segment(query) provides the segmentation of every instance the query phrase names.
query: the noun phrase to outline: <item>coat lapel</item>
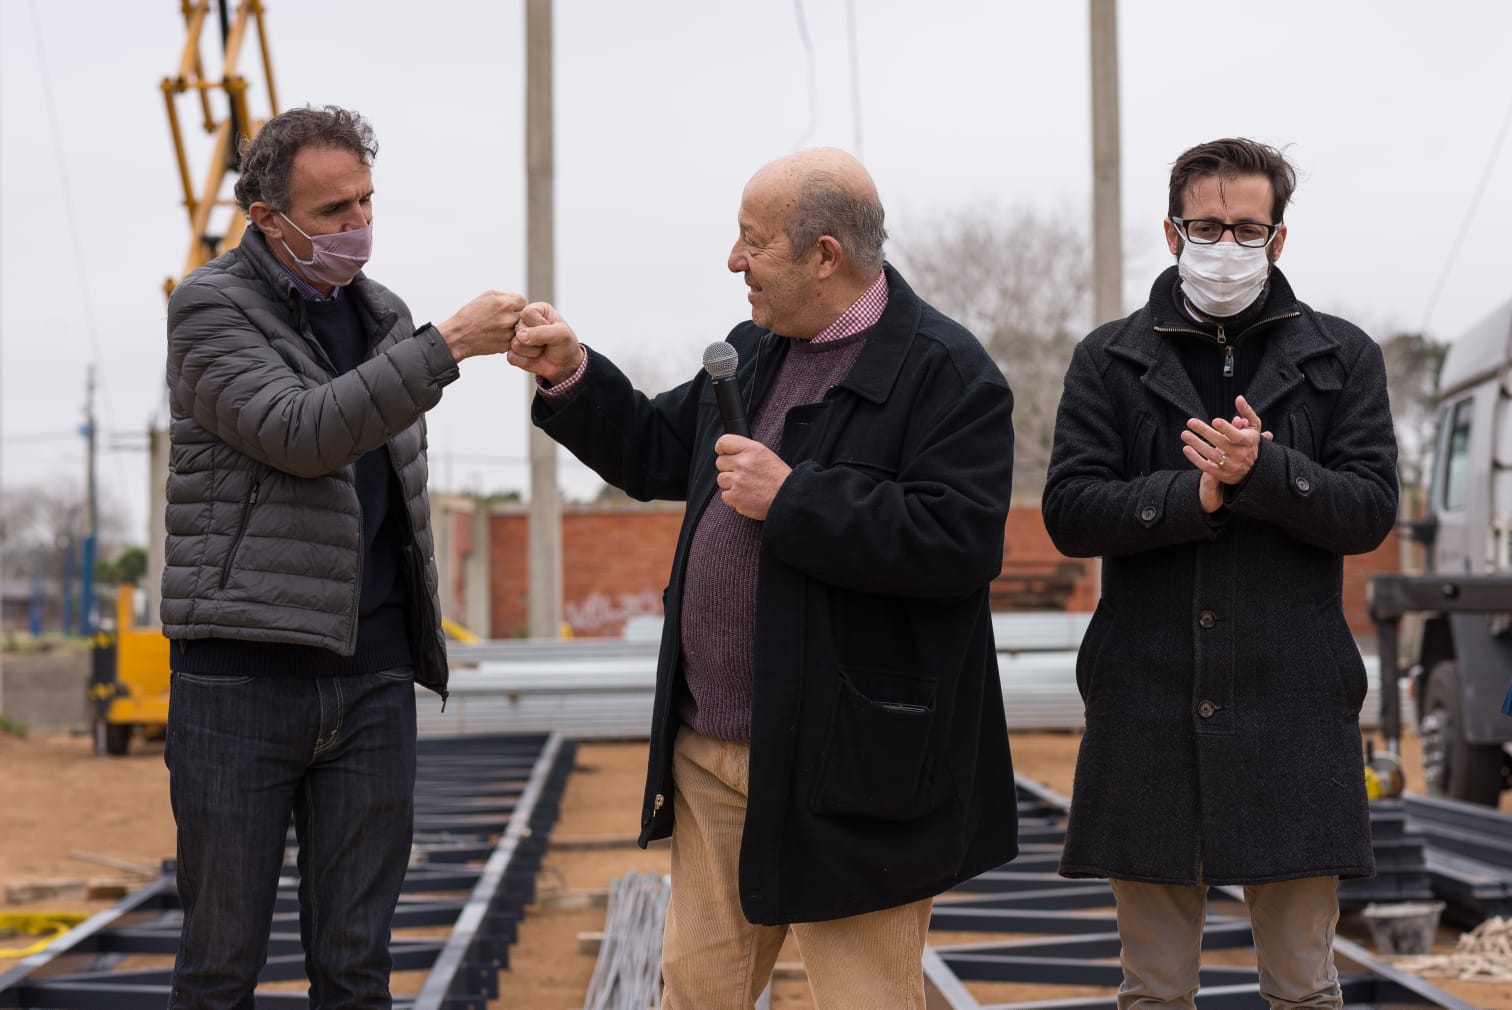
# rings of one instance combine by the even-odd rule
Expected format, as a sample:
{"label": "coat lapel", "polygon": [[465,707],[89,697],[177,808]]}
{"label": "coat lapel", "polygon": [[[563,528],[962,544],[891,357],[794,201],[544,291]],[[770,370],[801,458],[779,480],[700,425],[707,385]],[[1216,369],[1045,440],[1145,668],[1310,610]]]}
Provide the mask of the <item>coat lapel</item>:
{"label": "coat lapel", "polygon": [[[1156,279],[1146,311],[1150,318],[1141,320],[1138,313],[1109,343],[1108,352],[1144,367],[1141,381],[1148,390],[1190,417],[1204,417],[1206,412],[1184,366],[1164,334],[1171,332],[1203,332],[1177,311],[1170,297],[1177,271],[1173,266]],[[1259,369],[1244,397],[1263,421],[1266,411],[1288,394],[1304,379],[1302,362],[1337,349],[1339,343],[1318,326],[1310,310],[1304,314],[1283,274],[1274,270],[1265,316],[1247,329],[1265,327],[1266,344]],[[1276,325],[1287,320],[1291,325]]]}
{"label": "coat lapel", "polygon": [[1108,353],[1132,362],[1143,369],[1140,380],[1146,389],[1188,417],[1200,417],[1205,414],[1200,398],[1185,368],[1165,337],[1155,328],[1161,325],[1151,305],[1130,318],[1130,325],[1123,327],[1108,344]]}
{"label": "coat lapel", "polygon": [[1291,325],[1274,326],[1268,334],[1265,351],[1257,374],[1246,395],[1246,399],[1262,421],[1266,420],[1267,411],[1299,385],[1304,377],[1302,363],[1311,358],[1334,351],[1339,347],[1339,343],[1319,327],[1310,312],[1304,315],[1293,306],[1290,316],[1282,317],[1293,320]]}

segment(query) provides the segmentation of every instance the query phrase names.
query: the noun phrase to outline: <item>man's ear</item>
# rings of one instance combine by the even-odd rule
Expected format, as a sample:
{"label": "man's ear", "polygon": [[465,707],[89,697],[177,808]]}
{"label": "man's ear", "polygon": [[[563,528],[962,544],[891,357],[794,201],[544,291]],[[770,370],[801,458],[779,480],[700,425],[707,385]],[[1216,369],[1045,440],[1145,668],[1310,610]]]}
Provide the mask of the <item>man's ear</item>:
{"label": "man's ear", "polygon": [[271,239],[283,239],[282,219],[269,205],[261,201],[256,201],[249,205],[247,212],[250,221],[267,237]]}
{"label": "man's ear", "polygon": [[1180,233],[1168,217],[1163,222],[1164,232],[1170,252],[1174,256],[1179,256],[1181,250],[1182,242]]}
{"label": "man's ear", "polygon": [[1283,249],[1287,235],[1287,230],[1284,224],[1278,227],[1277,231],[1272,240],[1270,254],[1270,261],[1273,263],[1279,259]]}
{"label": "man's ear", "polygon": [[844,253],[843,248],[837,239],[830,235],[821,235],[816,244],[817,264],[818,276],[825,279],[837,272],[841,267],[844,261]]}

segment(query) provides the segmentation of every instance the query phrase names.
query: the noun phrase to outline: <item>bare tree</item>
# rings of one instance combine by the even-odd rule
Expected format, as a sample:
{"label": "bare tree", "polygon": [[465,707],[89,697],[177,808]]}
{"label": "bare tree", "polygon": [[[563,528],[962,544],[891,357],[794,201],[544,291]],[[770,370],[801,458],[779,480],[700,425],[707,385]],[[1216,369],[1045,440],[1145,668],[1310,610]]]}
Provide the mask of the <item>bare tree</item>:
{"label": "bare tree", "polygon": [[973,331],[1014,388],[1015,465],[1015,495],[1037,495],[1043,486],[1053,437],[1055,415],[1072,351],[1091,326],[1090,246],[1083,225],[1086,213],[1018,208],[1010,210],[964,211],[896,242],[897,257],[919,295]]}
{"label": "bare tree", "polygon": [[684,334],[658,344],[636,340],[627,342],[627,349],[618,351],[613,356],[615,364],[631,381],[634,386],[650,397],[677,386],[694,377],[701,369],[703,349],[709,342],[725,338],[722,331],[701,342]]}
{"label": "bare tree", "polygon": [[[77,482],[63,480],[49,483],[7,486],[0,490],[0,554],[11,564],[37,565],[52,578],[64,570],[68,552],[81,542],[88,532],[87,508],[82,489]],[[125,523],[120,510],[106,494],[99,502],[100,524],[96,554],[97,559],[113,558],[125,543]]]}
{"label": "bare tree", "polygon": [[1428,462],[1432,451],[1438,378],[1448,346],[1421,333],[1396,333],[1381,343],[1388,377],[1388,389],[1399,448],[1398,461],[1399,477],[1404,488],[1418,487],[1426,482]]}
{"label": "bare tree", "polygon": [[0,494],[0,547],[7,551],[30,550],[50,551],[64,538],[74,535],[83,536],[85,523],[85,509],[82,493],[77,484],[60,483],[23,485],[7,487]]}

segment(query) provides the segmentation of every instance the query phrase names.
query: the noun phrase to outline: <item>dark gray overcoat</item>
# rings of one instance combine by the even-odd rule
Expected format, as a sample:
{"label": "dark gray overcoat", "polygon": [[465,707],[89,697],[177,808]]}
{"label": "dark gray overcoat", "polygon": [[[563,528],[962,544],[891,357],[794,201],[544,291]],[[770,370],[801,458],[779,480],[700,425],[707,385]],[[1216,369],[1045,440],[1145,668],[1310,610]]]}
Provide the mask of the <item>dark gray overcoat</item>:
{"label": "dark gray overcoat", "polygon": [[1043,505],[1048,532],[1068,556],[1102,556],[1102,596],[1077,658],[1077,681],[1087,709],[1061,871],[1066,876],[1108,876],[1149,882],[1235,884],[1324,875],[1370,875],[1373,865],[1358,716],[1367,686],[1363,663],[1341,610],[1342,555],[1370,551],[1384,539],[1396,516],[1395,445],[1382,352],[1359,328],[1298,303],[1278,271],[1262,318],[1243,336],[1266,341],[1258,372],[1244,394],[1275,441],[1262,443],[1253,472],[1211,517],[1199,506],[1199,471],[1180,453],[1185,422],[1206,412],[1166,333],[1195,327],[1173,305],[1174,266],[1154,283],[1150,303],[1126,319],[1100,326],[1077,347],[1064,385]]}

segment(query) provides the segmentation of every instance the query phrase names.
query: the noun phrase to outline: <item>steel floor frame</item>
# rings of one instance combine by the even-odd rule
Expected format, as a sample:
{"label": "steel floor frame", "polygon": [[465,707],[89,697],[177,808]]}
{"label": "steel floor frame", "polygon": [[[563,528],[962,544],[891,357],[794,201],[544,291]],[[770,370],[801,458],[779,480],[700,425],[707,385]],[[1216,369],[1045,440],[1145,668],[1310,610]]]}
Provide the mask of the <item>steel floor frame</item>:
{"label": "steel floor frame", "polygon": [[[394,1010],[483,1010],[498,993],[498,972],[508,967],[508,953],[525,906],[533,899],[536,875],[576,752],[576,742],[551,733],[420,739],[417,754],[414,854],[394,918],[391,950],[395,971],[429,970],[419,995],[395,997]],[[162,1010],[168,1001],[171,967],[117,968],[130,955],[174,956],[182,918],[170,860],[161,876],[0,975],[0,1010]],[[306,977],[298,921],[297,882],[291,849],[280,884],[265,967],[259,976],[258,1010],[308,1010],[306,992],[267,991],[260,983],[295,981]],[[451,926],[445,938],[406,938],[406,930]]]}
{"label": "steel floor frame", "polygon": [[[926,948],[924,965],[931,1010],[1117,1010],[1114,995],[984,1005],[967,989],[966,982],[1118,987],[1122,978],[1112,892],[1105,880],[1068,880],[1057,875],[1068,801],[1047,788],[1018,777],[1021,856],[998,870],[982,874],[936,900],[930,928],[942,930],[1045,934],[1043,939],[1000,940]],[[1399,971],[1352,941],[1335,937],[1334,952],[1360,969],[1339,975],[1346,1007],[1439,1008],[1446,1010],[1475,1010],[1472,1006],[1407,973]],[[1205,965],[1201,970],[1199,1004],[1206,1010],[1263,1010],[1267,1007],[1254,968]],[[1248,918],[1209,912],[1203,932],[1203,949],[1250,947],[1252,942]],[[1214,890],[1242,903],[1242,887],[1219,887]]]}

